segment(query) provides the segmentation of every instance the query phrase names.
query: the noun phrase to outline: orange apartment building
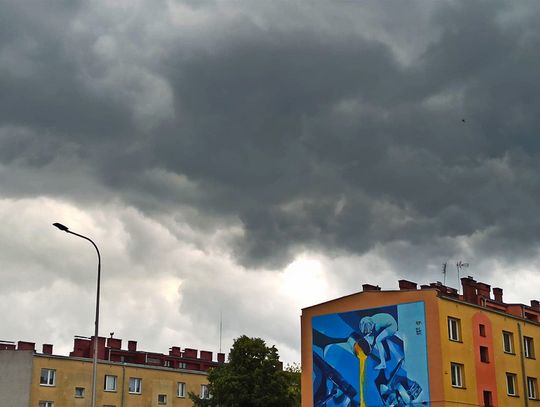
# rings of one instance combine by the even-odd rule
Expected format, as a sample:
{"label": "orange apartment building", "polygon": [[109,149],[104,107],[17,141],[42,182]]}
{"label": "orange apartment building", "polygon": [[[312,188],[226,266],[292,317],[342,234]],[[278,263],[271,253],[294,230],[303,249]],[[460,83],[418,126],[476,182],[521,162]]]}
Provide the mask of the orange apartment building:
{"label": "orange apartment building", "polygon": [[361,292],[302,309],[301,319],[302,371],[302,407],[449,406],[540,407],[540,395],[538,385],[540,377],[540,362],[536,359],[540,337],[540,302],[533,299],[529,305],[504,303],[503,290],[467,277],[462,279],[462,295],[455,289],[436,283],[417,288],[417,284],[406,280],[399,280],[399,290],[382,291],[379,287],[365,284]]}
{"label": "orange apartment building", "polygon": [[[96,407],[151,407],[156,406],[185,407],[194,405],[187,395],[192,392],[202,398],[210,397],[208,390],[207,370],[225,362],[225,354],[217,353],[217,361],[213,360],[212,352],[174,346],[165,354],[137,350],[137,341],[129,341],[126,349],[122,349],[122,340],[111,337],[106,339],[101,336],[98,341],[98,357]],[[54,355],[52,345],[44,344],[41,352],[36,352],[34,343],[20,341],[16,344],[11,342],[0,342],[0,407],[89,407],[91,403],[92,359],[94,342],[93,338],[74,337],[74,350],[67,356]]]}

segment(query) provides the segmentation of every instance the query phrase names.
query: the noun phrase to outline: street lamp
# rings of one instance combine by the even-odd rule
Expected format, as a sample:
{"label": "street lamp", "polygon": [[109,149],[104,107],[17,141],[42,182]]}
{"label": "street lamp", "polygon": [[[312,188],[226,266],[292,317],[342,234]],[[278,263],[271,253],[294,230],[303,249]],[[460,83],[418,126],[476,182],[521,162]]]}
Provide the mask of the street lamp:
{"label": "street lamp", "polygon": [[96,250],[98,258],[97,279],[97,292],[96,299],[95,322],[94,343],[93,362],[92,385],[92,391],[91,406],[94,407],[96,406],[96,384],[97,368],[98,348],[99,336],[98,338],[99,316],[100,288],[101,260],[101,258],[99,250],[95,243],[89,238],[80,234],[70,231],[65,225],[58,223],[53,223],[53,226],[57,227],[60,230],[65,232],[79,237],[88,241],[93,245]]}

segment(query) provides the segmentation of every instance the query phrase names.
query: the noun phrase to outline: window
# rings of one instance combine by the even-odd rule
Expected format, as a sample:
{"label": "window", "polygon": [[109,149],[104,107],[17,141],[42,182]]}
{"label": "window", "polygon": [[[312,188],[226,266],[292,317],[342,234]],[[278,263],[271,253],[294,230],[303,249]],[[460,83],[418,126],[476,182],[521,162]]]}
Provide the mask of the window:
{"label": "window", "polygon": [[186,384],[183,382],[178,382],[177,396],[180,397],[185,397]]}
{"label": "window", "polygon": [[492,394],[490,391],[483,391],[484,406],[487,407],[493,407]]}
{"label": "window", "polygon": [[54,402],[50,401],[40,401],[39,403],[39,407],[54,407]]}
{"label": "window", "polygon": [[503,331],[503,349],[505,353],[509,353],[513,354],[514,353],[513,340],[513,335],[511,332]]}
{"label": "window", "polygon": [[463,365],[461,364],[455,363],[451,363],[451,383],[453,387],[461,388],[465,387],[463,385]]}
{"label": "window", "polygon": [[208,385],[203,385],[205,384],[201,385],[200,394],[200,398],[203,399],[210,399],[210,394]]}
{"label": "window", "polygon": [[143,379],[139,378],[130,377],[129,380],[129,393],[140,394],[141,394],[142,390],[142,380]]}
{"label": "window", "polygon": [[537,379],[532,377],[527,377],[527,395],[529,399],[534,399],[535,401],[538,397],[538,390]]}
{"label": "window", "polygon": [[481,324],[479,324],[479,335],[482,337],[486,337],[486,332],[485,325]]}
{"label": "window", "polygon": [[116,391],[117,387],[117,376],[107,375],[105,375],[104,386],[104,390],[107,391]]}
{"label": "window", "polygon": [[526,358],[533,358],[535,357],[534,348],[534,343],[533,338],[524,336],[524,354]]}
{"label": "window", "polygon": [[165,360],[164,363],[164,367],[171,367],[171,361],[169,360]]}
{"label": "window", "polygon": [[41,370],[40,381],[40,385],[47,386],[54,386],[55,384],[55,371],[54,369],[42,368]]}
{"label": "window", "polygon": [[459,341],[461,340],[460,335],[460,320],[455,318],[448,317],[448,331],[449,339],[453,341]]}
{"label": "window", "polygon": [[480,346],[480,358],[481,362],[485,363],[489,363],[489,353],[488,348],[484,346]]}
{"label": "window", "polygon": [[81,387],[75,387],[75,397],[78,398],[84,398],[85,388]]}
{"label": "window", "polygon": [[186,363],[182,362],[180,362],[178,366],[179,369],[186,369],[186,365],[187,367]]}
{"label": "window", "polygon": [[507,394],[512,396],[516,396],[517,394],[516,379],[516,375],[512,373],[506,373],[507,390]]}
{"label": "window", "polygon": [[167,395],[163,394],[159,394],[158,397],[158,403],[159,405],[163,405],[167,404]]}

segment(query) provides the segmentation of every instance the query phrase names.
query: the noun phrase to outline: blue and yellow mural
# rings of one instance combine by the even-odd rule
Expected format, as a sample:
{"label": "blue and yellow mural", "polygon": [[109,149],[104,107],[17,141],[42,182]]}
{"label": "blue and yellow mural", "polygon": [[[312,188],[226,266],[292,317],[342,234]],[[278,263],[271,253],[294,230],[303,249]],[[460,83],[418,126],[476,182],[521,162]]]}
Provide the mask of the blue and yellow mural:
{"label": "blue and yellow mural", "polygon": [[424,302],[409,303],[348,312],[317,316],[312,318],[313,338],[313,386],[315,407],[356,407],[389,406],[395,407],[428,404],[429,396],[427,351]]}

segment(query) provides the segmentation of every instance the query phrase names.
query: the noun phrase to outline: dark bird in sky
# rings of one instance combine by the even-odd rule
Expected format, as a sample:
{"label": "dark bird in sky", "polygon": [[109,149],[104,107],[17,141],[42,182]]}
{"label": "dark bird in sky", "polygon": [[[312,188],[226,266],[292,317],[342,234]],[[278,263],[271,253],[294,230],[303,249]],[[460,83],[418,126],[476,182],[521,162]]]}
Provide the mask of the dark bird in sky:
{"label": "dark bird in sky", "polygon": [[465,119],[461,119],[461,120],[464,124],[466,122]]}

